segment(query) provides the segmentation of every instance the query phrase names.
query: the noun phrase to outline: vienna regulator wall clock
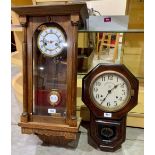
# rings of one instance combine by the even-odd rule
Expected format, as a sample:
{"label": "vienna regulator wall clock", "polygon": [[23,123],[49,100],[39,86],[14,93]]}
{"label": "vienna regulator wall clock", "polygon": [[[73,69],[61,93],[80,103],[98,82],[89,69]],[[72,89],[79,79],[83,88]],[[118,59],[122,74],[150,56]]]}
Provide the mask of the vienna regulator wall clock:
{"label": "vienna regulator wall clock", "polygon": [[34,6],[26,6],[12,7],[12,10],[19,15],[20,22],[23,27],[24,31],[23,54],[23,111],[19,125],[22,129],[22,133],[38,135],[43,141],[53,144],[65,144],[76,139],[77,134],[80,122],[76,117],[76,97],[77,63],[77,31],[79,26],[86,26],[85,21],[88,16],[87,7],[85,3],[74,3],[68,4]]}
{"label": "vienna regulator wall clock", "polygon": [[137,105],[138,101],[138,88],[139,82],[135,77],[124,65],[116,64],[99,64],[92,70],[83,78],[82,89],[82,101],[86,104],[90,111],[90,124],[89,143],[94,145],[94,146],[99,148],[104,151],[114,151],[121,147],[121,144],[125,141],[126,131],[126,118],[127,114],[131,109]]}

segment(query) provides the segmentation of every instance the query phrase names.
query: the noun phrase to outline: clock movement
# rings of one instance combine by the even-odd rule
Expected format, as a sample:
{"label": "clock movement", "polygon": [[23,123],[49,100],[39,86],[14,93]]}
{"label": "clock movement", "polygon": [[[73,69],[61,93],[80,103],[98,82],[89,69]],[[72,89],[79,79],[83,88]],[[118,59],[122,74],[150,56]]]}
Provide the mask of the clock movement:
{"label": "clock movement", "polygon": [[94,146],[99,148],[104,151],[114,151],[121,147],[121,144],[125,141],[126,131],[126,117],[128,112],[137,105],[138,101],[138,88],[139,82],[135,77],[124,65],[118,64],[99,64],[84,77],[82,83],[82,100],[90,110],[90,124],[89,139],[89,143]]}
{"label": "clock movement", "polygon": [[19,19],[24,31],[23,51],[23,111],[19,125],[21,127],[22,133],[29,134],[36,134],[46,143],[60,145],[68,144],[68,142],[76,140],[80,121],[76,116],[76,92],[77,70],[77,32],[79,27],[86,27],[85,21],[88,16],[87,7],[85,3],[69,3],[67,4],[27,6],[12,7],[12,10],[19,15]]}

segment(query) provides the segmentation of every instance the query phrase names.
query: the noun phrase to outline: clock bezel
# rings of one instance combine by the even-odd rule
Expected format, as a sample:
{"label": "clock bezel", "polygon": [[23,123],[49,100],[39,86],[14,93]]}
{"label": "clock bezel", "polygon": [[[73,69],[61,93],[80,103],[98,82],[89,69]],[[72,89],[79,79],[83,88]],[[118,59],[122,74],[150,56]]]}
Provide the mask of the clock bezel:
{"label": "clock bezel", "polygon": [[[110,112],[115,112],[120,110],[126,106],[131,98],[131,86],[129,81],[124,75],[119,72],[112,70],[110,70],[106,71],[108,70],[101,72],[95,76],[93,78],[90,84],[89,90],[90,98],[95,106],[101,110],[105,110],[103,111],[107,112],[105,111]],[[96,80],[102,75],[106,75],[104,74],[114,74],[122,78],[125,83],[126,83],[128,90],[128,92],[126,100],[120,105],[115,108],[108,108],[107,106],[107,108],[98,103],[95,99],[93,93],[93,85]]]}
{"label": "clock bezel", "polygon": [[[49,102],[52,107],[56,107],[60,104],[61,100],[61,96],[59,91],[56,89],[52,89],[49,94],[48,96]],[[52,102],[50,99],[51,94],[52,95],[56,95],[58,97],[58,101],[56,102]]]}
{"label": "clock bezel", "polygon": [[[105,118],[116,119],[120,118],[130,111],[130,110],[138,104],[138,93],[139,83],[135,76],[127,69],[125,65],[121,64],[110,64],[100,63],[95,67],[87,74],[86,74],[82,80],[82,100],[84,103],[95,116],[95,117],[100,118]],[[94,77],[102,72],[108,71],[110,70],[115,71],[120,73],[126,77],[129,81],[131,86],[131,97],[127,104],[124,107],[117,111],[114,111],[108,112],[95,106],[90,96],[89,90],[90,88],[90,84]],[[108,116],[106,115],[109,114]]]}
{"label": "clock bezel", "polygon": [[[40,52],[44,55],[48,57],[51,57],[52,58],[57,56],[60,55],[65,48],[64,46],[60,51],[61,52],[56,53],[58,54],[51,55],[44,53],[41,49],[39,45],[39,37],[43,31],[45,31],[47,29],[51,28],[55,28],[59,30],[60,32],[61,30],[61,34],[62,34],[65,41],[67,44],[67,38],[65,32],[61,26],[59,24],[58,27],[56,23],[50,23],[52,25],[53,24],[53,26],[47,26],[44,30],[40,31],[37,37],[37,46]],[[44,25],[45,24],[46,26],[46,23],[40,25]]]}

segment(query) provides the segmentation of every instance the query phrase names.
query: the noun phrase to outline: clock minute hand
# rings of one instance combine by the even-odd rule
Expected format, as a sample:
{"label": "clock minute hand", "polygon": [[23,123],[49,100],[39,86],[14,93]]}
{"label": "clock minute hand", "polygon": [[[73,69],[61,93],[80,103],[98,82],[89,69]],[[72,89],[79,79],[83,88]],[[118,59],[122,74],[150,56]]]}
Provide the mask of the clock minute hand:
{"label": "clock minute hand", "polygon": [[112,90],[117,88],[119,84],[115,85],[111,90],[112,92]]}
{"label": "clock minute hand", "polygon": [[108,95],[108,93],[105,98],[102,100],[101,105],[103,103]]}
{"label": "clock minute hand", "polygon": [[101,104],[104,102],[107,97],[111,92],[111,90],[108,90],[108,92],[104,99],[102,100]]}

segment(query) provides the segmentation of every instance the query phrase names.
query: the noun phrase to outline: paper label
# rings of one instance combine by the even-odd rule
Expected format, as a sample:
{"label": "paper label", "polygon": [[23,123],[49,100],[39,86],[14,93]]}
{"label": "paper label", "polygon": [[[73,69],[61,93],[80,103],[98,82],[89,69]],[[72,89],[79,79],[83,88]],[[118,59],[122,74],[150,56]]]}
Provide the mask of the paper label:
{"label": "paper label", "polygon": [[104,117],[109,118],[113,117],[112,116],[112,113],[104,113]]}
{"label": "paper label", "polygon": [[48,109],[48,113],[56,113],[56,109]]}

